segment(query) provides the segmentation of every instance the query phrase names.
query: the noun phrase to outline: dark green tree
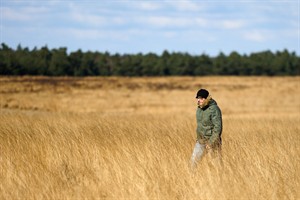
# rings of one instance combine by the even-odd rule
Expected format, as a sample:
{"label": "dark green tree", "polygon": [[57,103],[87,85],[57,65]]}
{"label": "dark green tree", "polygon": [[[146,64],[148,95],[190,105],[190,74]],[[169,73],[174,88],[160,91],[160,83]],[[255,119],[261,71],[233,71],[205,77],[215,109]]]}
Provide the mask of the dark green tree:
{"label": "dark green tree", "polygon": [[97,66],[95,64],[95,54],[93,52],[89,51],[85,53],[84,52],[78,74],[81,76],[92,76],[99,75],[99,72]]}
{"label": "dark green tree", "polygon": [[112,75],[112,71],[110,63],[110,56],[108,52],[107,52],[104,54],[97,52],[95,55],[95,68],[96,66],[98,73],[99,71],[99,75],[104,76],[108,76]]}
{"label": "dark green tree", "polygon": [[213,62],[211,58],[207,55],[205,54],[201,54],[203,55],[197,56],[197,65],[194,70],[194,74],[197,75],[209,75],[213,73]]}
{"label": "dark green tree", "polygon": [[82,75],[81,72],[81,68],[83,53],[80,49],[76,51],[71,53],[70,54],[68,58],[69,58],[70,67],[73,75],[77,76],[81,76]]}
{"label": "dark green tree", "polygon": [[52,56],[50,62],[48,72],[47,70],[48,75],[54,76],[73,75],[70,66],[70,64],[67,53],[67,48],[61,48],[57,49],[53,49],[51,52]]}
{"label": "dark green tree", "polygon": [[33,62],[33,66],[35,66],[38,75],[49,75],[48,70],[51,59],[51,53],[47,46],[45,46],[40,49],[34,48],[31,53],[33,57],[34,58],[32,62]]}
{"label": "dark green tree", "polygon": [[37,75],[60,76],[134,76],[160,76],[183,75],[195,75],[199,76],[212,75],[266,75],[270,76],[283,75],[300,75],[300,57],[294,52],[290,52],[286,49],[273,53],[268,50],[260,52],[251,53],[250,55],[241,55],[235,51],[231,52],[228,56],[221,52],[215,57],[210,57],[205,54],[192,56],[187,53],[182,53],[178,52],[170,53],[166,50],[160,55],[149,53],[144,55],[141,53],[119,55],[121,54],[110,55],[108,51],[104,53],[98,52],[83,52],[79,50],[72,52],[68,55],[66,48],[62,48],[49,50],[47,46],[42,47],[41,49],[35,48],[30,51],[27,47],[23,48],[20,44],[14,50],[2,42],[0,49],[0,75]]}
{"label": "dark green tree", "polygon": [[158,61],[158,56],[156,54],[152,53],[149,53],[145,55],[144,56],[141,63],[142,73],[145,76],[154,76],[158,74],[159,72],[155,70],[155,67]]}

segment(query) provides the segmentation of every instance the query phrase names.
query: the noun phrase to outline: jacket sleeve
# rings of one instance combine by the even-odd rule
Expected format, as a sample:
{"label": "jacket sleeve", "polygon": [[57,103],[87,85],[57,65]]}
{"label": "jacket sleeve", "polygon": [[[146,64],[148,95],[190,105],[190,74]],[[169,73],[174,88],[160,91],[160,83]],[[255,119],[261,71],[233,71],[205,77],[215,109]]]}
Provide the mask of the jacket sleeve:
{"label": "jacket sleeve", "polygon": [[212,109],[212,114],[211,118],[213,126],[212,132],[212,136],[210,137],[209,142],[210,145],[214,145],[215,143],[219,141],[219,138],[222,132],[222,116],[221,111],[218,106],[214,106],[213,111]]}

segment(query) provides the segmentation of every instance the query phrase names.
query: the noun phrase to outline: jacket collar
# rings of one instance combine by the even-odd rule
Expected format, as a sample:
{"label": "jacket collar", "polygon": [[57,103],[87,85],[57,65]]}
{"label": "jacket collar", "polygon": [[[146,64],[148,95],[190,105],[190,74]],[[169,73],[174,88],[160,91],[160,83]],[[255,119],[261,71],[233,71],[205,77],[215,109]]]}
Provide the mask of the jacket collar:
{"label": "jacket collar", "polygon": [[199,107],[199,108],[203,109],[207,109],[205,108],[208,107],[209,104],[212,99],[212,97],[210,94],[204,101],[202,105],[200,106]]}

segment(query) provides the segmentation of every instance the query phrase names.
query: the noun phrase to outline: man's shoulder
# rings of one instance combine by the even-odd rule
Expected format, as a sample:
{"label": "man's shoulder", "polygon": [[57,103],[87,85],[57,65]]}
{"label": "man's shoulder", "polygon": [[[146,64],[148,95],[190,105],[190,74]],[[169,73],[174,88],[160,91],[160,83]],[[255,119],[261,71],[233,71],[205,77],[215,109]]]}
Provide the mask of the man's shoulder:
{"label": "man's shoulder", "polygon": [[219,106],[217,104],[213,104],[209,106],[209,110],[213,111],[216,110],[220,110]]}

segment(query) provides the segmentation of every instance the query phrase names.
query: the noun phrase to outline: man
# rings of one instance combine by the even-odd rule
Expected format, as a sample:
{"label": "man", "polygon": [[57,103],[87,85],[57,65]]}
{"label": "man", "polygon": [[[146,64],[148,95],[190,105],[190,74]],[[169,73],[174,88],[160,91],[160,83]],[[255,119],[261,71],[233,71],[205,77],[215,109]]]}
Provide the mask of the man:
{"label": "man", "polygon": [[221,111],[217,104],[215,100],[210,96],[208,91],[204,89],[200,89],[197,93],[196,97],[198,106],[196,113],[197,125],[197,138],[193,153],[191,158],[191,162],[193,169],[197,163],[202,157],[206,153],[210,154],[211,157],[214,158],[218,157],[221,163],[221,148],[222,142],[221,138],[222,130],[222,116]]}

